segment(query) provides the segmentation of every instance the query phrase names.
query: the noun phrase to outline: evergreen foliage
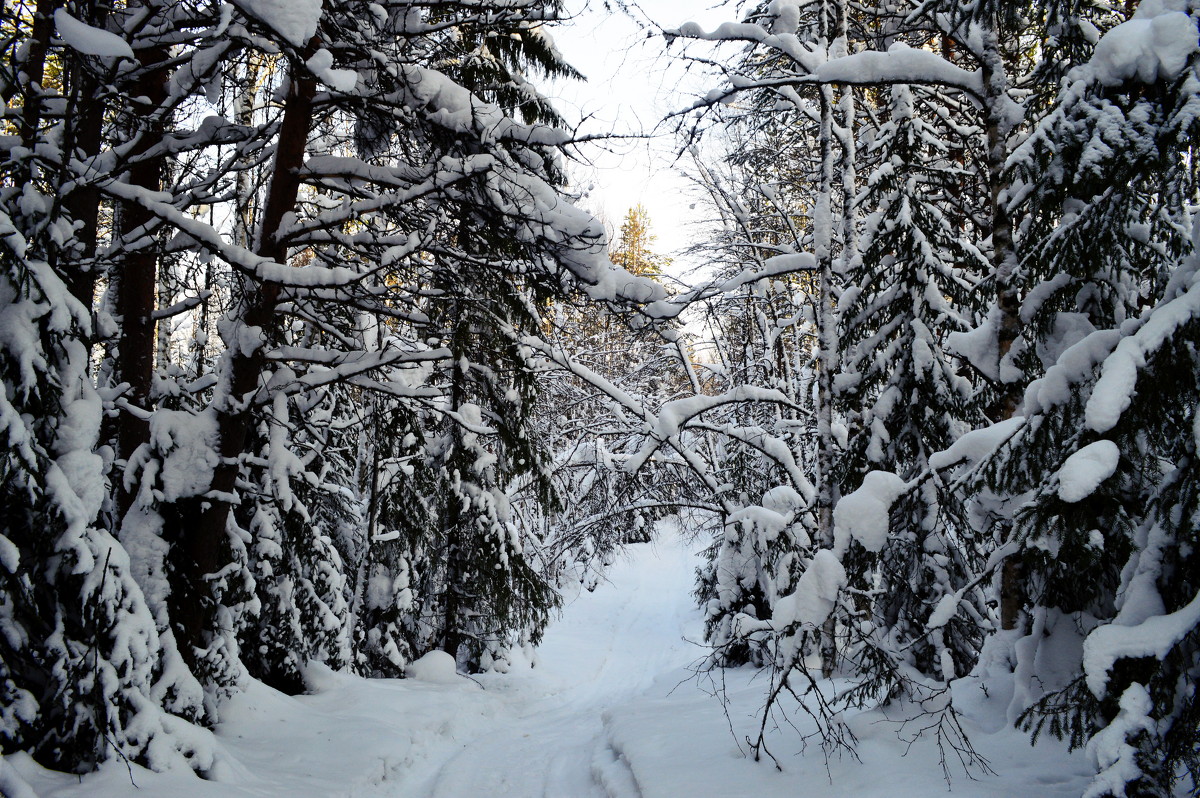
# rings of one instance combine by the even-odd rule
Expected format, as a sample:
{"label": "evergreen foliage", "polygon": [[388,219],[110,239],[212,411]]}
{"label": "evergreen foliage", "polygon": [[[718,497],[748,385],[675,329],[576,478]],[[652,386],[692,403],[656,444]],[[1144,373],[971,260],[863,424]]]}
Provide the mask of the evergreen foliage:
{"label": "evergreen foliage", "polygon": [[[754,756],[772,758],[764,732],[781,696],[806,690],[825,754],[854,745],[843,710],[880,707],[905,713],[969,764],[983,767],[956,721],[955,681],[997,685],[993,707],[1036,737],[1047,732],[1090,751],[1096,768],[1088,798],[1197,792],[1200,539],[1200,276],[1196,140],[1200,115],[1200,4],[1192,0],[1106,6],[1080,2],[759,2],[711,33],[689,23],[669,38],[736,44],[721,85],[677,116],[714,224],[694,253],[709,270],[703,284],[668,292],[645,208],[631,208],[610,248],[597,221],[567,203],[559,154],[572,135],[534,78],[578,78],[545,32],[561,3],[170,3],[37,0],[0,9],[0,90],[7,109],[0,170],[0,749],[79,773],[116,756],[153,767],[217,768],[209,727],[248,678],[300,693],[310,664],[396,678],[427,651],[447,651],[463,672],[509,668],[514,650],[537,644],[570,582],[594,587],[622,544],[648,539],[655,519],[678,511],[708,544],[697,585],[713,667],[764,666],[769,684]],[[706,327],[711,342],[692,339],[680,320]]]}
{"label": "evergreen foliage", "polygon": [[457,653],[464,669],[502,667],[509,648],[536,642],[558,600],[542,537],[557,506],[546,447],[532,429],[541,369],[521,337],[539,331],[548,300],[580,297],[618,309],[662,297],[659,286],[609,264],[599,224],[567,203],[559,187],[562,119],[526,76],[575,77],[542,28],[562,11],[554,2],[509,6],[380,5],[348,0],[312,4],[47,2],[4,6],[2,88],[9,111],[3,159],[0,295],[0,427],[6,444],[0,469],[0,740],[4,753],[26,749],[46,765],[83,772],[116,755],[159,769],[181,762],[203,773],[214,767],[216,750],[203,727],[218,721],[223,701],[253,677],[290,692],[303,691],[309,662],[397,677],[409,661],[435,647]]}
{"label": "evergreen foliage", "polygon": [[[708,31],[689,23],[668,36],[739,44],[744,48],[721,86],[692,108],[689,143],[711,122],[735,142],[728,164],[753,167],[756,148],[779,153],[789,123],[812,166],[758,168],[742,183],[714,180],[710,164],[702,169],[739,255],[743,264],[692,295],[716,308],[791,271],[810,269],[811,334],[763,336],[811,357],[811,407],[801,444],[767,455],[774,466],[801,462],[816,496],[803,494],[795,518],[810,514],[812,535],[795,536],[769,555],[785,524],[760,534],[769,498],[742,490],[743,511],[722,502],[726,530],[714,543],[697,593],[710,615],[708,638],[717,653],[757,645],[754,661],[772,666],[764,726],[779,695],[801,682],[820,690],[810,657],[819,652],[825,676],[838,667],[853,686],[812,703],[827,751],[852,742],[838,720],[838,705],[910,700],[940,741],[956,721],[947,683],[960,677],[1009,680],[1016,687],[1007,713],[1036,734],[1046,729],[1092,751],[1098,771],[1089,795],[1168,795],[1195,770],[1193,587],[1187,577],[1194,509],[1191,497],[1195,370],[1189,294],[1192,278],[1197,10],[1191,2],[1119,9],[1070,2],[855,5],[831,1],[751,6],[739,24]],[[764,351],[743,325],[713,325],[720,358]],[[760,223],[763,198],[781,207],[776,225]],[[744,258],[753,251],[811,254],[812,259]],[[732,429],[697,423],[692,428],[718,434],[736,446]],[[779,386],[746,369],[742,385]],[[747,458],[747,479],[770,470]],[[1138,36],[1151,29],[1162,33],[1152,46]]]}

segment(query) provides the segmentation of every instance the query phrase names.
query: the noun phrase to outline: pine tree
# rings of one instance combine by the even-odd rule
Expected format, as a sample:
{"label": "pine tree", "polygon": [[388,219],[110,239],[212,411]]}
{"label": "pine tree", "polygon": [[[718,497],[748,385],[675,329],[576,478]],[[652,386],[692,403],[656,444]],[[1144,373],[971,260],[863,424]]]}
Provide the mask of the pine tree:
{"label": "pine tree", "polygon": [[493,327],[497,319],[519,329],[537,329],[537,319],[529,314],[530,302],[502,280],[475,286],[472,278],[462,273],[445,276],[458,284],[442,291],[448,301],[435,303],[431,314],[432,330],[450,351],[446,381],[446,415],[426,444],[437,486],[432,492],[438,528],[425,565],[426,577],[437,581],[423,592],[434,600],[433,614],[423,613],[434,628],[436,645],[473,670],[505,658],[507,647],[537,641],[557,600],[544,574],[537,573],[531,561],[536,541],[523,539],[511,511],[511,492],[522,478],[533,479],[532,490],[550,512],[556,502],[545,474],[547,456],[528,429],[536,387],[518,344]]}
{"label": "pine tree", "polygon": [[670,258],[654,252],[652,248],[657,236],[651,232],[649,215],[644,206],[638,204],[628,210],[621,226],[616,246],[610,249],[610,257],[613,263],[630,273],[661,278],[671,262]]}
{"label": "pine tree", "polygon": [[[103,116],[104,98],[91,94],[105,61],[51,45],[55,27],[76,21],[50,3],[39,3],[31,20],[20,7],[5,7],[3,22],[6,45],[3,67],[7,98],[20,98],[20,143],[7,147],[0,201],[4,232],[0,256],[0,313],[5,339],[0,351],[0,424],[7,446],[0,468],[0,497],[5,508],[0,526],[4,554],[0,593],[3,641],[0,645],[0,744],[5,752],[27,749],[45,763],[81,772],[114,755],[162,768],[183,760],[200,769],[212,766],[212,750],[188,723],[202,712],[199,685],[185,672],[173,671],[170,636],[163,640],[143,585],[139,552],[130,553],[103,525],[106,460],[100,437],[104,406],[93,379],[89,348],[96,335],[91,305],[94,276],[96,196],[88,187],[64,188],[74,175],[60,166],[76,142],[82,154],[94,153],[98,142],[78,140]],[[65,119],[52,111],[64,95],[79,114]],[[103,44],[120,50],[128,48],[110,33]]]}

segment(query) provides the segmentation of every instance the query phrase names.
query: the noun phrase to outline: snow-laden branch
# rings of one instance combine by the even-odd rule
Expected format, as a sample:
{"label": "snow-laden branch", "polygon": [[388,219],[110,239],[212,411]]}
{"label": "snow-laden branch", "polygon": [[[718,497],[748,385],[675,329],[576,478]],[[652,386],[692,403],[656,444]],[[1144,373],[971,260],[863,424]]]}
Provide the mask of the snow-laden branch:
{"label": "snow-laden branch", "polygon": [[927,50],[912,48],[898,41],[886,51],[865,51],[833,59],[820,65],[813,74],[814,82],[861,85],[916,84],[933,85],[961,90],[978,97],[984,97],[983,79],[980,70],[969,71],[961,68],[936,53]]}
{"label": "snow-laden branch", "polygon": [[1121,339],[1112,353],[1103,362],[1098,380],[1088,401],[1085,411],[1085,424],[1091,429],[1100,433],[1109,432],[1120,420],[1122,415],[1130,406],[1137,391],[1138,372],[1182,330],[1200,320],[1200,269],[1191,275],[1191,284],[1187,291],[1151,311],[1136,332]]}
{"label": "snow-laden branch", "polygon": [[760,44],[775,50],[787,56],[807,72],[813,72],[826,58],[826,54],[819,47],[802,42],[796,35],[771,33],[758,24],[744,22],[725,22],[712,31],[705,31],[697,22],[686,22],[677,29],[664,31],[668,43],[678,38],[717,42],[735,42]]}
{"label": "snow-laden branch", "polygon": [[748,268],[731,278],[711,282],[669,300],[660,300],[648,305],[644,312],[653,319],[672,319],[677,317],[692,303],[735,292],[741,288],[764,279],[775,278],[801,272],[811,272],[817,268],[816,257],[810,253],[787,253],[767,258],[758,268]]}
{"label": "snow-laden branch", "polygon": [[790,446],[782,439],[759,427],[751,427],[726,424],[709,424],[702,421],[692,421],[690,425],[694,429],[716,433],[737,441],[755,449],[778,464],[787,474],[806,504],[812,505],[816,498],[816,491]]}
{"label": "snow-laden branch", "polygon": [[668,41],[679,38],[716,42],[749,42],[771,49],[789,58],[797,68],[795,75],[768,73],[761,76],[731,75],[731,86],[711,92],[693,107],[706,107],[726,100],[735,93],[765,88],[773,89],[804,84],[888,85],[893,84],[924,84],[961,90],[981,99],[986,94],[981,70],[967,71],[932,51],[913,48],[902,42],[896,42],[886,51],[867,51],[833,57],[815,45],[804,44],[793,34],[768,33],[762,26],[751,23],[724,23],[712,31],[704,31],[698,24],[690,22],[666,33]]}
{"label": "snow-laden branch", "polygon": [[[683,441],[681,434],[693,419],[714,408],[741,402],[771,402],[795,408],[795,404],[779,391],[751,386],[739,386],[718,396],[696,395],[669,402],[655,415],[641,402],[605,378],[572,358],[562,349],[534,336],[524,335],[510,329],[509,333],[523,344],[540,353],[560,368],[582,379],[641,421],[646,440],[641,449],[626,461],[625,468],[631,472],[638,471],[663,445],[673,449],[714,496],[720,496],[722,488],[706,462],[694,449]],[[721,497],[722,510],[727,514],[734,509]]]}
{"label": "snow-laden branch", "polygon": [[362,278],[361,274],[349,268],[310,266],[295,268],[277,263],[255,254],[247,248],[230,243],[211,225],[181,211],[166,199],[164,194],[95,174],[90,174],[86,163],[72,159],[72,168],[95,184],[107,195],[139,205],[163,221],[170,224],[237,269],[262,281],[297,287],[346,286]]}

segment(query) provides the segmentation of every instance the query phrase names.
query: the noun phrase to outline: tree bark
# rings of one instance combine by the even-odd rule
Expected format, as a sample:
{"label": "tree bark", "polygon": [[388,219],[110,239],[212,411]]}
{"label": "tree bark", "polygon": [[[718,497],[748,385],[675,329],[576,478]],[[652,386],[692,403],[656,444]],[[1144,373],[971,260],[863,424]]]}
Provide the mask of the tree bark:
{"label": "tree bark", "polygon": [[[120,320],[115,381],[128,385],[122,397],[129,406],[149,411],[154,363],[155,342],[153,313],[156,302],[159,251],[153,236],[158,223],[152,213],[135,202],[121,204],[118,231],[121,239],[129,249],[120,265],[120,273],[116,275],[116,310]],[[129,184],[150,191],[160,190],[166,164],[162,149],[165,121],[162,116],[167,98],[167,47],[157,45],[137,50],[139,76],[130,88],[131,100],[129,118],[137,130],[135,143],[130,152]],[[117,450],[119,458],[127,461],[136,449],[149,440],[149,424],[143,417],[127,409],[120,414],[117,424]],[[136,492],[121,490],[118,497],[118,510],[122,517],[131,507]]]}
{"label": "tree bark", "polygon": [[[465,640],[460,617],[463,611],[465,560],[468,555],[462,527],[470,519],[464,519],[459,498],[447,490],[445,508],[446,556],[445,614],[442,639],[442,649],[457,661],[459,652]],[[448,320],[450,324],[450,343],[454,357],[451,373],[450,406],[457,412],[467,399],[466,384],[468,376],[461,364],[470,344],[470,323],[464,316],[456,299],[451,306]],[[460,478],[464,477],[458,466],[463,457],[462,446],[462,431],[455,420],[447,419],[452,446],[446,454],[442,464],[448,478],[452,480],[456,471]],[[460,224],[460,231],[465,233],[465,224]]]}
{"label": "tree bark", "polygon": [[[246,276],[241,309],[232,325],[240,332],[256,327],[261,340],[252,349],[240,341],[227,340],[228,348],[222,359],[223,383],[214,401],[216,421],[215,448],[220,459],[205,494],[181,498],[164,509],[164,535],[173,545],[172,613],[182,654],[194,668],[198,663],[198,655],[207,645],[206,635],[214,628],[215,601],[210,583],[210,577],[229,561],[227,527],[242,456],[253,415],[253,400],[266,365],[266,348],[275,330],[275,313],[281,293],[281,284],[268,281],[256,283]],[[256,254],[280,264],[287,263],[287,246],[282,236],[282,220],[296,207],[316,88],[315,80],[294,70],[283,113],[272,175],[255,249]]]}
{"label": "tree bark", "polygon": [[37,0],[25,54],[21,68],[27,78],[22,82],[23,103],[20,129],[22,144],[31,151],[35,145],[42,116],[42,84],[45,74],[45,62],[50,41],[54,28],[53,15],[62,0]]}
{"label": "tree bark", "polygon": [[[996,305],[999,311],[997,335],[998,367],[1009,353],[1021,330],[1020,302],[1014,282],[1018,261],[1015,249],[1013,223],[1006,204],[1004,174],[1008,153],[1008,139],[1013,127],[1007,80],[1000,48],[998,22],[992,19],[991,24],[983,27],[983,54],[981,70],[984,85],[987,144],[986,160],[988,173]],[[1000,595],[1001,627],[1006,630],[1017,629],[1024,604],[1024,591],[1019,564],[1011,554],[1001,566]],[[1005,381],[1001,369],[997,388],[999,395],[992,411],[993,421],[1006,420],[1016,413],[1024,389],[1019,381]]]}
{"label": "tree bark", "polygon": [[[813,221],[814,247],[819,273],[819,291],[817,317],[819,344],[817,429],[818,442],[816,470],[817,482],[817,545],[822,548],[832,548],[834,540],[833,509],[838,497],[833,475],[837,455],[833,433],[833,384],[839,358],[836,318],[835,279],[833,244],[833,194],[835,190],[834,89],[829,84],[823,84],[818,88],[820,108],[819,152],[821,160],[819,182]],[[821,627],[819,646],[823,673],[827,678],[832,675],[836,659],[836,620],[832,615]],[[838,32],[840,25],[836,15],[839,3],[823,4],[821,17],[823,28],[820,39],[827,43]]]}
{"label": "tree bark", "polygon": [[[72,295],[86,308],[91,308],[94,302],[96,275],[94,261],[98,236],[98,225],[101,196],[98,188],[90,183],[73,188],[63,201],[69,215],[78,226],[74,235],[78,249],[72,271],[65,276]],[[72,89],[74,100],[72,104],[78,122],[68,142],[80,159],[90,159],[100,152],[103,129],[104,102],[97,97],[100,90],[100,84],[89,71],[76,64],[74,75],[76,84]],[[94,13],[93,23],[102,28],[104,12],[98,7]]]}

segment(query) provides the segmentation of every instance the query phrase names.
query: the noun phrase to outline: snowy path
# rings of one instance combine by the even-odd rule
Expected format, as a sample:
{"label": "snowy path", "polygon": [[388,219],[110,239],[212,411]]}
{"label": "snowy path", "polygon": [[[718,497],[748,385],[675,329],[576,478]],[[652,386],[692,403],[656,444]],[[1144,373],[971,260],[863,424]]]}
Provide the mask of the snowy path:
{"label": "snowy path", "polygon": [[[704,650],[684,640],[700,637],[700,616],[690,596],[696,559],[669,527],[658,544],[634,546],[595,593],[582,593],[548,630],[535,668],[448,681],[368,680],[313,668],[314,693],[291,698],[254,682],[226,706],[216,735],[217,763],[204,781],[188,771],[155,773],[114,760],[84,779],[43,770],[21,753],[0,760],[32,784],[39,798],[340,798],[796,798],[801,784],[805,798],[924,798],[947,793],[936,746],[926,741],[909,747],[902,728],[881,714],[846,715],[857,737],[860,761],[848,756],[826,763],[814,745],[802,756],[803,743],[786,720],[768,732],[784,771],[750,760],[736,741],[756,732],[765,685],[763,675],[749,668],[714,673],[728,691],[729,712],[694,680],[679,686]],[[991,763],[996,775],[953,773],[953,794],[981,798],[1027,795],[1043,798],[1074,798],[1082,793],[1090,770],[1085,757],[1048,738],[1032,749],[1025,734],[1004,728],[1004,697],[986,698],[977,686],[964,682],[959,696],[974,743]],[[803,713],[792,708],[789,719],[802,723]]]}
{"label": "snowy path", "polygon": [[502,713],[494,727],[468,741],[412,791],[402,790],[398,795],[425,798],[453,798],[476,795],[576,797],[637,795],[628,767],[604,741],[604,711],[635,702],[642,696],[664,697],[677,682],[681,668],[697,658],[701,651],[681,638],[697,636],[700,620],[690,596],[695,560],[678,541],[669,538],[658,544],[633,547],[629,555],[613,567],[608,581],[591,594],[585,592],[565,608],[563,618],[551,626],[540,649],[538,667],[528,672],[486,679],[486,690],[503,694],[509,711]]}

